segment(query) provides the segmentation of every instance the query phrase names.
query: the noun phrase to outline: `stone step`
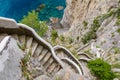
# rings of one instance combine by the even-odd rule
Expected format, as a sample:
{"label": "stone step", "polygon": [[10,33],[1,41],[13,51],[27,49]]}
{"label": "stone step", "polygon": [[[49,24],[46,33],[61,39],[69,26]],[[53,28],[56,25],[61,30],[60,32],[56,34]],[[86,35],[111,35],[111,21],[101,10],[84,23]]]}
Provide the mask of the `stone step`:
{"label": "stone step", "polygon": [[32,53],[31,51],[31,55],[32,57],[34,53],[37,48],[38,44],[36,41],[33,41],[31,47]]}
{"label": "stone step", "polygon": [[54,59],[51,57],[50,57],[46,64],[43,65],[45,70],[47,70],[48,67],[53,63]]}
{"label": "stone step", "polygon": [[[56,51],[57,56],[61,59],[64,57],[65,57],[73,61],[74,63],[75,61],[72,57],[71,55],[70,57],[68,53],[63,51],[62,49],[62,51],[60,50],[58,51]],[[63,60],[62,60],[64,64],[64,65],[66,68],[70,68],[72,71],[76,72],[76,69],[69,63]]]}
{"label": "stone step", "polygon": [[[71,63],[64,59],[61,60],[64,62],[65,67],[70,69],[74,72],[78,72],[74,65],[71,65]],[[69,59],[69,58],[68,57],[68,59]]]}
{"label": "stone step", "polygon": [[38,57],[42,51],[43,50],[43,46],[39,45],[38,46],[33,55],[33,57]]}
{"label": "stone step", "polygon": [[4,34],[0,34],[0,42],[7,36],[9,35],[6,33],[2,33]]}
{"label": "stone step", "polygon": [[47,69],[46,71],[51,74],[53,72],[54,74],[54,70],[57,65],[56,61],[55,63],[54,61]]}
{"label": "stone step", "polygon": [[55,63],[51,66],[51,67],[49,71],[49,74],[53,76],[58,72],[61,70],[59,69],[62,69],[59,64]]}
{"label": "stone step", "polygon": [[88,80],[90,80],[91,76],[92,76],[90,71],[87,66],[87,63],[84,63],[82,60],[81,63],[84,74],[85,78]]}
{"label": "stone step", "polygon": [[91,60],[91,59],[83,57],[81,57],[77,60],[82,61],[80,60],[85,61],[87,62]]}
{"label": "stone step", "polygon": [[62,51],[56,51],[57,56],[60,58],[65,57],[69,57]]}
{"label": "stone step", "polygon": [[39,59],[40,63],[41,61],[45,56],[47,54],[48,50],[44,48],[40,54]]}
{"label": "stone step", "polygon": [[58,64],[57,63],[55,70],[54,68],[54,73],[57,73],[61,68],[62,67]]}
{"label": "stone step", "polygon": [[51,54],[52,53],[48,52],[45,57],[41,62],[41,65],[44,65],[48,60],[51,56]]}
{"label": "stone step", "polygon": [[28,37],[27,35],[26,42],[26,48],[29,49],[31,47],[33,39],[32,37]]}

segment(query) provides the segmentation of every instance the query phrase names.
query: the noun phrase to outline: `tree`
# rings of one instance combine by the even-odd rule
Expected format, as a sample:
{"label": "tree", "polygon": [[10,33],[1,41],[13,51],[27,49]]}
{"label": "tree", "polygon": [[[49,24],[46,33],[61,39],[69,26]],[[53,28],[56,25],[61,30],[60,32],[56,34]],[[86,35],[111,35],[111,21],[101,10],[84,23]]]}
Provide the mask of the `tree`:
{"label": "tree", "polygon": [[23,17],[23,19],[19,22],[25,24],[33,28],[34,30],[35,28],[35,30],[38,34],[38,35],[42,36],[47,32],[48,28],[48,26],[47,26],[45,21],[40,21],[38,16],[38,12],[36,12],[33,10],[32,12],[28,12],[28,15]]}

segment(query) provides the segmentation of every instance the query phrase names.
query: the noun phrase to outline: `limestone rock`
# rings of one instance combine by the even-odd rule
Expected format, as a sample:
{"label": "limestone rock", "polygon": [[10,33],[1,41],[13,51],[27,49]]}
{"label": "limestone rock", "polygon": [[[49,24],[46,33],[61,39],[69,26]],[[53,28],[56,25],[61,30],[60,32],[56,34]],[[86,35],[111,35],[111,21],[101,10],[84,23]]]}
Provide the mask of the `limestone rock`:
{"label": "limestone rock", "polygon": [[63,10],[64,7],[62,6],[57,6],[56,9],[59,10]]}
{"label": "limestone rock", "polygon": [[[75,39],[78,37],[79,37],[78,43],[77,41],[76,44],[80,44],[79,48],[80,47],[84,46],[83,45],[81,42],[81,38],[84,37],[85,34],[89,31],[92,26],[90,25],[92,25],[95,18],[104,14],[109,13],[109,11],[116,9],[119,6],[118,1],[118,0],[66,0],[67,2],[67,8],[66,6],[65,12],[63,18],[61,22],[64,27],[70,26],[68,27],[70,27],[69,31],[64,35],[67,35]],[[107,50],[110,48],[115,46],[120,48],[120,43],[119,41],[120,37],[118,32],[117,31],[119,27],[120,26],[116,26],[116,21],[117,21],[116,17],[112,17],[114,16],[107,18],[101,23],[101,24],[99,28],[96,33],[97,35],[96,46],[99,46],[104,49]],[[87,26],[84,26],[84,22],[88,23],[87,24]]]}
{"label": "limestone rock", "polygon": [[[106,13],[113,8],[116,8],[114,7],[118,6],[118,0],[66,0],[67,6],[65,9],[64,15],[62,20],[61,22],[64,27],[70,27],[69,34],[67,35],[72,35],[73,37],[80,36],[81,36],[87,32],[95,17],[96,17],[102,14]],[[86,21],[88,24],[88,29],[84,29],[83,22],[84,21]]]}
{"label": "limestone rock", "polygon": [[[19,49],[15,40],[10,38],[10,39],[6,45],[6,46],[0,53],[0,80],[20,80],[20,79],[22,75],[20,64],[21,59],[23,56],[23,52]],[[0,46],[2,46],[1,44]]]}
{"label": "limestone rock", "polygon": [[58,23],[59,19],[58,18],[50,17],[50,21],[53,23]]}

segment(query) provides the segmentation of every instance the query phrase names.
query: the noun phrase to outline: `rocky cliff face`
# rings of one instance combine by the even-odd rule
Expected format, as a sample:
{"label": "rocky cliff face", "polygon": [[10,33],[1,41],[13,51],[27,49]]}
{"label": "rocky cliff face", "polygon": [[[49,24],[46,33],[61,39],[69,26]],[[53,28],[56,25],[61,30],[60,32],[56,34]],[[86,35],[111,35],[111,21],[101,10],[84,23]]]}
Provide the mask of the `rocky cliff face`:
{"label": "rocky cliff face", "polygon": [[101,1],[97,0],[66,0],[67,6],[65,10],[65,12],[63,18],[61,22],[63,25],[64,26],[68,26],[70,27],[70,31],[73,33],[75,32],[73,31],[77,28],[79,28],[83,26],[82,23],[83,21],[87,21],[90,25],[91,24],[95,17],[105,13],[109,11],[110,9],[118,6],[118,4],[117,0],[99,0]]}
{"label": "rocky cliff face", "polygon": [[[107,49],[116,44],[118,48],[119,42],[119,38],[120,40],[119,33],[117,31],[119,27],[116,25],[117,19],[117,17],[116,16],[112,16],[117,12],[114,12],[118,7],[118,0],[66,0],[67,4],[63,18],[61,22],[64,27],[69,26],[70,28],[67,35],[74,37],[78,44],[78,41],[82,47],[82,43],[84,43],[85,44],[93,39],[97,39],[96,42],[97,44],[95,45],[98,45],[105,49]],[[88,41],[86,40],[85,42],[85,39],[88,39]],[[93,37],[88,37],[91,36]],[[113,11],[113,14],[112,12]],[[96,27],[98,28],[95,28]]]}

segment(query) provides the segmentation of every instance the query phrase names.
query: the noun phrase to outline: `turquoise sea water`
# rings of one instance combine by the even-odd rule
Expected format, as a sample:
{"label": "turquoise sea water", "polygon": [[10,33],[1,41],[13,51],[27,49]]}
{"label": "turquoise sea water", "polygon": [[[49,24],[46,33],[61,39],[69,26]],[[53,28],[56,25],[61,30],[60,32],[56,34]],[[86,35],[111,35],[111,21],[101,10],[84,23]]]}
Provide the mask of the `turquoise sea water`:
{"label": "turquoise sea water", "polygon": [[26,16],[28,12],[32,10],[34,10],[39,6],[42,4],[45,4],[45,7],[39,12],[39,16],[40,20],[49,20],[50,17],[55,17],[62,18],[64,9],[62,10],[57,10],[56,7],[59,6],[63,6],[65,9],[65,0],[0,0],[0,16],[11,18],[13,18],[18,21],[22,19],[25,14]]}

